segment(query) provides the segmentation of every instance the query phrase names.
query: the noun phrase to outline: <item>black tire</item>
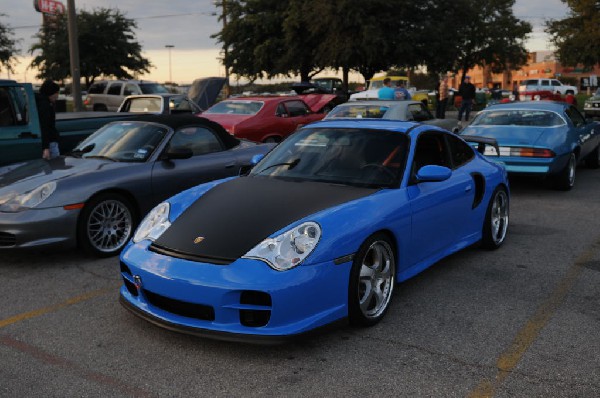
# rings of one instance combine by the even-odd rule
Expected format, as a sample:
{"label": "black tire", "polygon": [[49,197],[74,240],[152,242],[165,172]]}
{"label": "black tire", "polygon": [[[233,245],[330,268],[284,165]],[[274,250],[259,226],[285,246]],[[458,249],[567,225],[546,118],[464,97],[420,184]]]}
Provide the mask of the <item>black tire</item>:
{"label": "black tire", "polygon": [[[353,261],[348,288],[348,304],[349,320],[352,325],[361,326],[372,326],[379,322],[384,316],[390,304],[395,283],[396,271],[396,257],[390,240],[384,233],[377,233],[368,238],[361,246]],[[379,294],[373,292],[373,283],[377,283]]]}
{"label": "black tire", "polygon": [[575,178],[577,162],[577,158],[575,153],[571,153],[567,162],[565,166],[554,178],[554,185],[555,189],[564,191],[568,191],[572,189],[575,183]]}
{"label": "black tire", "polygon": [[134,206],[131,203],[125,196],[115,193],[105,193],[92,198],[84,207],[80,215],[78,226],[78,241],[80,246],[88,253],[101,257],[108,257],[118,254],[131,238],[135,230],[137,223],[137,217]]}
{"label": "black tire", "polygon": [[596,169],[600,167],[600,145],[599,145],[586,157],[585,161],[586,167],[593,169]]}
{"label": "black tire", "polygon": [[482,247],[488,250],[494,250],[500,247],[505,241],[508,229],[509,221],[509,200],[506,188],[499,186],[494,191],[488,205],[483,225],[482,236]]}
{"label": "black tire", "polygon": [[278,136],[269,136],[271,137],[268,137],[262,142],[267,143],[280,143],[282,139]]}

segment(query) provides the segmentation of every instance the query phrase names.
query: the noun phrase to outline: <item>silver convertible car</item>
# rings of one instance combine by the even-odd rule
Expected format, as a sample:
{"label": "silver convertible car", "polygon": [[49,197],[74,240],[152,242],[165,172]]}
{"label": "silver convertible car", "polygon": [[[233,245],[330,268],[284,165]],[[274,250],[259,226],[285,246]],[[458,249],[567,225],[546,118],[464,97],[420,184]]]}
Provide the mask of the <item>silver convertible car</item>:
{"label": "silver convertible car", "polygon": [[351,101],[336,106],[332,111],[328,113],[325,119],[354,119],[358,118],[398,120],[403,121],[410,121],[437,126],[452,132],[457,133],[460,129],[459,122],[455,119],[436,119],[421,101],[405,100],[366,100],[364,101]]}
{"label": "silver convertible car", "polygon": [[103,256],[116,255],[129,240],[142,216],[164,199],[198,184],[239,174],[240,168],[250,165],[255,155],[264,155],[272,148],[273,144],[257,144],[240,140],[230,135],[219,125],[206,119],[189,115],[168,116],[146,115],[107,124],[79,144],[71,154],[50,160],[41,159],[0,167],[0,250],[79,245],[91,253]]}

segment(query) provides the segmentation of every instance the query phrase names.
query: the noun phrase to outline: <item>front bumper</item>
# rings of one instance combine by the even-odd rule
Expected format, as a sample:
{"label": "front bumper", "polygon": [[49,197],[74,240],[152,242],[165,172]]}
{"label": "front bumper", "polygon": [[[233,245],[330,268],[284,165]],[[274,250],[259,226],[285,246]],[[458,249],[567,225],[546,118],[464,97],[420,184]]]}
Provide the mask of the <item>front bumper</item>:
{"label": "front bumper", "polygon": [[77,242],[77,221],[80,210],[65,210],[60,207],[55,208],[37,209],[31,209],[15,213],[0,213],[0,250],[7,249],[20,249],[54,247],[55,246],[65,247],[76,246]]}
{"label": "front bumper", "polygon": [[302,265],[287,271],[275,271],[260,260],[239,259],[228,265],[219,265],[195,262],[166,256],[148,250],[149,243],[146,241],[130,245],[121,255],[121,273],[124,283],[120,291],[120,302],[135,314],[161,327],[185,333],[226,340],[272,343],[293,338],[347,317],[348,284],[351,262],[335,265],[333,261],[312,265]]}

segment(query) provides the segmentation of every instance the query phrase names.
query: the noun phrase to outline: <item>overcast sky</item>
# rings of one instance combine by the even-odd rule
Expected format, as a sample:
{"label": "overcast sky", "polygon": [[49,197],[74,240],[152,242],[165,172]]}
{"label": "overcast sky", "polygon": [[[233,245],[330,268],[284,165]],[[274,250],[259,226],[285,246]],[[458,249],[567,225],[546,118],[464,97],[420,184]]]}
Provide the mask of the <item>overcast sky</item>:
{"label": "overcast sky", "polygon": [[[117,0],[75,0],[76,8],[90,11],[96,7],[117,8],[129,18],[134,19],[138,25],[136,35],[143,48],[144,56],[148,57],[155,66],[151,74],[144,77],[160,81],[168,80],[169,72],[168,51],[164,48],[167,44],[176,46],[171,51],[171,74],[176,82],[189,82],[199,77],[223,75],[224,71],[217,60],[220,48],[211,35],[219,31],[221,25],[216,15],[220,10],[215,7],[212,0],[171,0],[167,1]],[[548,50],[547,37],[543,31],[544,20],[563,18],[569,9],[559,0],[517,0],[514,9],[515,15],[533,24],[534,30],[527,44],[528,50]],[[7,16],[0,17],[1,22],[13,28],[23,56],[27,56],[29,48],[33,41],[32,36],[38,31],[42,19],[41,14],[35,11],[32,1],[22,0],[2,0],[2,8],[0,12]],[[34,73],[24,69],[30,62],[30,58],[23,57],[17,68],[16,80],[32,80]],[[66,6],[67,0],[61,2]],[[2,72],[2,79],[6,72]]]}

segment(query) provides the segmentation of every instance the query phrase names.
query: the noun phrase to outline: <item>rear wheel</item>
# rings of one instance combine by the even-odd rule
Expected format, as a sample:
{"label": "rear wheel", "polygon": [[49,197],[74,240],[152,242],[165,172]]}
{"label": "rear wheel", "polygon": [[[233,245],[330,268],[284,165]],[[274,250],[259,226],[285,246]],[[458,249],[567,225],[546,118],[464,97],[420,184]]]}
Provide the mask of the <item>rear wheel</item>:
{"label": "rear wheel", "polygon": [[556,189],[566,191],[570,190],[574,187],[577,162],[576,154],[571,152],[567,163],[561,172],[558,173],[554,178],[554,184]]}
{"label": "rear wheel", "polygon": [[509,201],[507,192],[504,187],[497,187],[494,192],[487,208],[482,234],[482,243],[483,247],[489,250],[493,250],[499,248],[504,242],[506,238],[509,222]]}
{"label": "rear wheel", "polygon": [[133,206],[127,198],[122,195],[113,193],[99,195],[86,204],[81,213],[78,231],[78,236],[80,244],[85,251],[98,256],[106,257],[118,254],[132,236],[134,230],[136,219]]}
{"label": "rear wheel", "polygon": [[350,323],[354,325],[369,326],[376,324],[383,318],[389,306],[395,284],[396,262],[395,255],[389,238],[384,234],[379,233],[372,236],[363,243],[354,259],[350,277],[348,295],[349,317]]}
{"label": "rear wheel", "polygon": [[281,137],[277,136],[271,136],[264,139],[265,144],[266,143],[277,143],[281,142]]}

